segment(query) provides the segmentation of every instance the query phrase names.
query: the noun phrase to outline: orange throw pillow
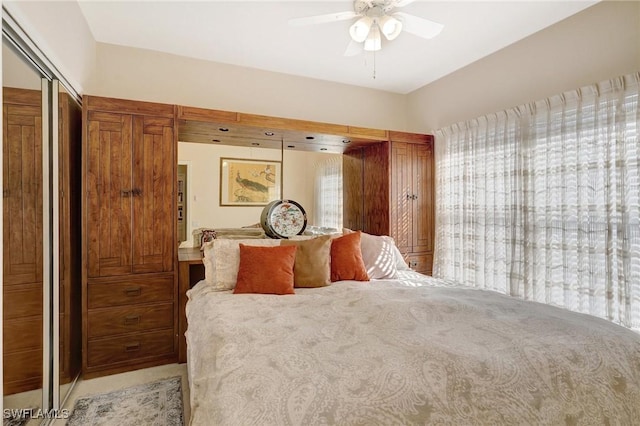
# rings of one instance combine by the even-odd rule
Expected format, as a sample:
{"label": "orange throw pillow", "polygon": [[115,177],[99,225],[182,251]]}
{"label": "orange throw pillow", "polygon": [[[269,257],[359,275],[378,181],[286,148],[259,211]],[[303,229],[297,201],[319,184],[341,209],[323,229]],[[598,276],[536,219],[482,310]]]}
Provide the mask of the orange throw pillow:
{"label": "orange throw pillow", "polygon": [[236,286],[233,294],[248,293],[273,294],[283,295],[288,294],[294,294],[294,265],[297,246],[283,246],[263,247],[246,245],[241,243],[239,247],[240,251],[240,260]]}
{"label": "orange throw pillow", "polygon": [[363,261],[360,243],[362,233],[358,231],[332,240],[331,249],[331,282],[344,280],[365,281],[370,281]]}

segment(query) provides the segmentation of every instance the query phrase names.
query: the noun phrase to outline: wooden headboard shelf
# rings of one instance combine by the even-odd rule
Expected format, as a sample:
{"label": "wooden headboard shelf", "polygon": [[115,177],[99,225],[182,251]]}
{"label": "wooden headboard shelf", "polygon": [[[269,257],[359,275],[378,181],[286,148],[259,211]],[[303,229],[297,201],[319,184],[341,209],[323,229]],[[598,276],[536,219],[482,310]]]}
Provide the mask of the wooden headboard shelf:
{"label": "wooden headboard shelf", "polygon": [[334,124],[303,120],[207,109],[184,106],[177,106],[177,113],[180,141],[200,143],[218,143],[226,145],[248,146],[252,143],[258,143],[260,147],[273,148],[280,148],[281,141],[284,142],[284,149],[294,149],[304,151],[323,151],[338,153],[385,141],[389,139],[389,131],[385,130]]}

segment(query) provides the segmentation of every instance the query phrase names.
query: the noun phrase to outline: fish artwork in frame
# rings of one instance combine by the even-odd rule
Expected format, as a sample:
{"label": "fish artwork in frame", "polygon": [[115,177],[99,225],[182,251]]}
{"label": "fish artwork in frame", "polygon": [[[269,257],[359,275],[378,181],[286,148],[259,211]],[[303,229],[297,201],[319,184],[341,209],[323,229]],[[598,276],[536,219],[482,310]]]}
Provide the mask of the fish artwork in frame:
{"label": "fish artwork in frame", "polygon": [[265,206],[270,202],[281,198],[282,190],[282,161],[229,158],[220,158],[220,206]]}

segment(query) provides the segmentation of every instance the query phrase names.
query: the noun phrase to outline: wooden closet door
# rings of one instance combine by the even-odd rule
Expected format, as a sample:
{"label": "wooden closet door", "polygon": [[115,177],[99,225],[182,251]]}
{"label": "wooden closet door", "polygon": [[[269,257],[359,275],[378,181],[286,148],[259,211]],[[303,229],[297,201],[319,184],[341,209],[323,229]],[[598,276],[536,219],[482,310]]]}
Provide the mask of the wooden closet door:
{"label": "wooden closet door", "polygon": [[42,282],[42,125],[40,101],[37,97],[34,102],[39,106],[11,103],[13,96],[19,102],[29,101],[23,96],[29,96],[29,92],[33,92],[39,97],[40,92],[5,89],[3,107],[3,200],[3,281],[4,285]]}
{"label": "wooden closet door", "polygon": [[133,273],[167,272],[173,270],[174,214],[174,194],[173,189],[175,172],[173,119],[145,116],[135,116],[133,120],[133,233]]}
{"label": "wooden closet door", "polygon": [[414,252],[432,251],[434,238],[434,168],[432,144],[415,144],[411,146],[412,176],[412,192],[414,196],[411,207],[412,213],[412,244]]}
{"label": "wooden closet door", "polygon": [[394,238],[397,246],[403,254],[412,251],[412,234],[413,220],[411,219],[413,202],[412,197],[412,174],[411,145],[406,143],[396,143],[392,143],[391,162],[391,169],[393,176],[391,180],[391,234]]}
{"label": "wooden closet door", "polygon": [[87,219],[88,277],[124,275],[132,272],[132,119],[132,115],[97,112],[88,112],[87,161]]}

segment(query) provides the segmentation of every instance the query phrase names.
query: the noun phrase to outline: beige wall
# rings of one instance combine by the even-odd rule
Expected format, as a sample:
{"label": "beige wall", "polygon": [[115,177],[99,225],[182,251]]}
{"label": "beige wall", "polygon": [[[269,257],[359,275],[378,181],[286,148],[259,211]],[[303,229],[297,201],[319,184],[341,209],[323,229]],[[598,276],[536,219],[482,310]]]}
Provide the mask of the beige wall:
{"label": "beige wall", "polygon": [[40,76],[31,66],[27,64],[23,58],[17,56],[17,54],[8,47],[7,43],[3,39],[2,48],[2,86],[7,87],[36,90],[41,90],[41,81]]}
{"label": "beige wall", "polygon": [[408,95],[408,124],[411,131],[427,132],[458,122],[544,98],[586,85],[640,70],[640,2],[613,2],[607,1],[595,5],[571,17],[447,76]]}
{"label": "beige wall", "polygon": [[97,70],[86,92],[94,95],[151,101],[275,116],[357,126],[401,130],[406,129],[405,99],[403,95],[347,85],[195,59],[148,50],[97,43]]}
{"label": "beige wall", "polygon": [[360,126],[426,132],[460,121],[497,111],[640,69],[640,1],[621,2],[605,1],[407,95],[402,95],[317,80],[205,61],[145,50],[95,43],[76,1],[3,1],[4,5],[68,79],[79,86],[83,93],[197,106]]}
{"label": "beige wall", "polygon": [[96,43],[81,11],[77,1],[9,1],[3,0],[2,4],[48,58],[79,93],[83,93],[89,80],[95,69],[95,55]]}
{"label": "beige wall", "polygon": [[[182,246],[190,246],[192,242],[191,235],[192,230],[201,227],[240,227],[258,223],[263,207],[219,207],[220,157],[255,159],[280,160],[280,150],[179,142],[178,151],[178,162],[188,164],[190,181],[187,186],[188,192],[187,233],[188,239]],[[283,179],[283,198],[290,199],[299,202],[307,213],[309,226],[314,223],[315,200],[314,196],[315,166],[320,161],[340,155],[286,150],[284,154]]]}

